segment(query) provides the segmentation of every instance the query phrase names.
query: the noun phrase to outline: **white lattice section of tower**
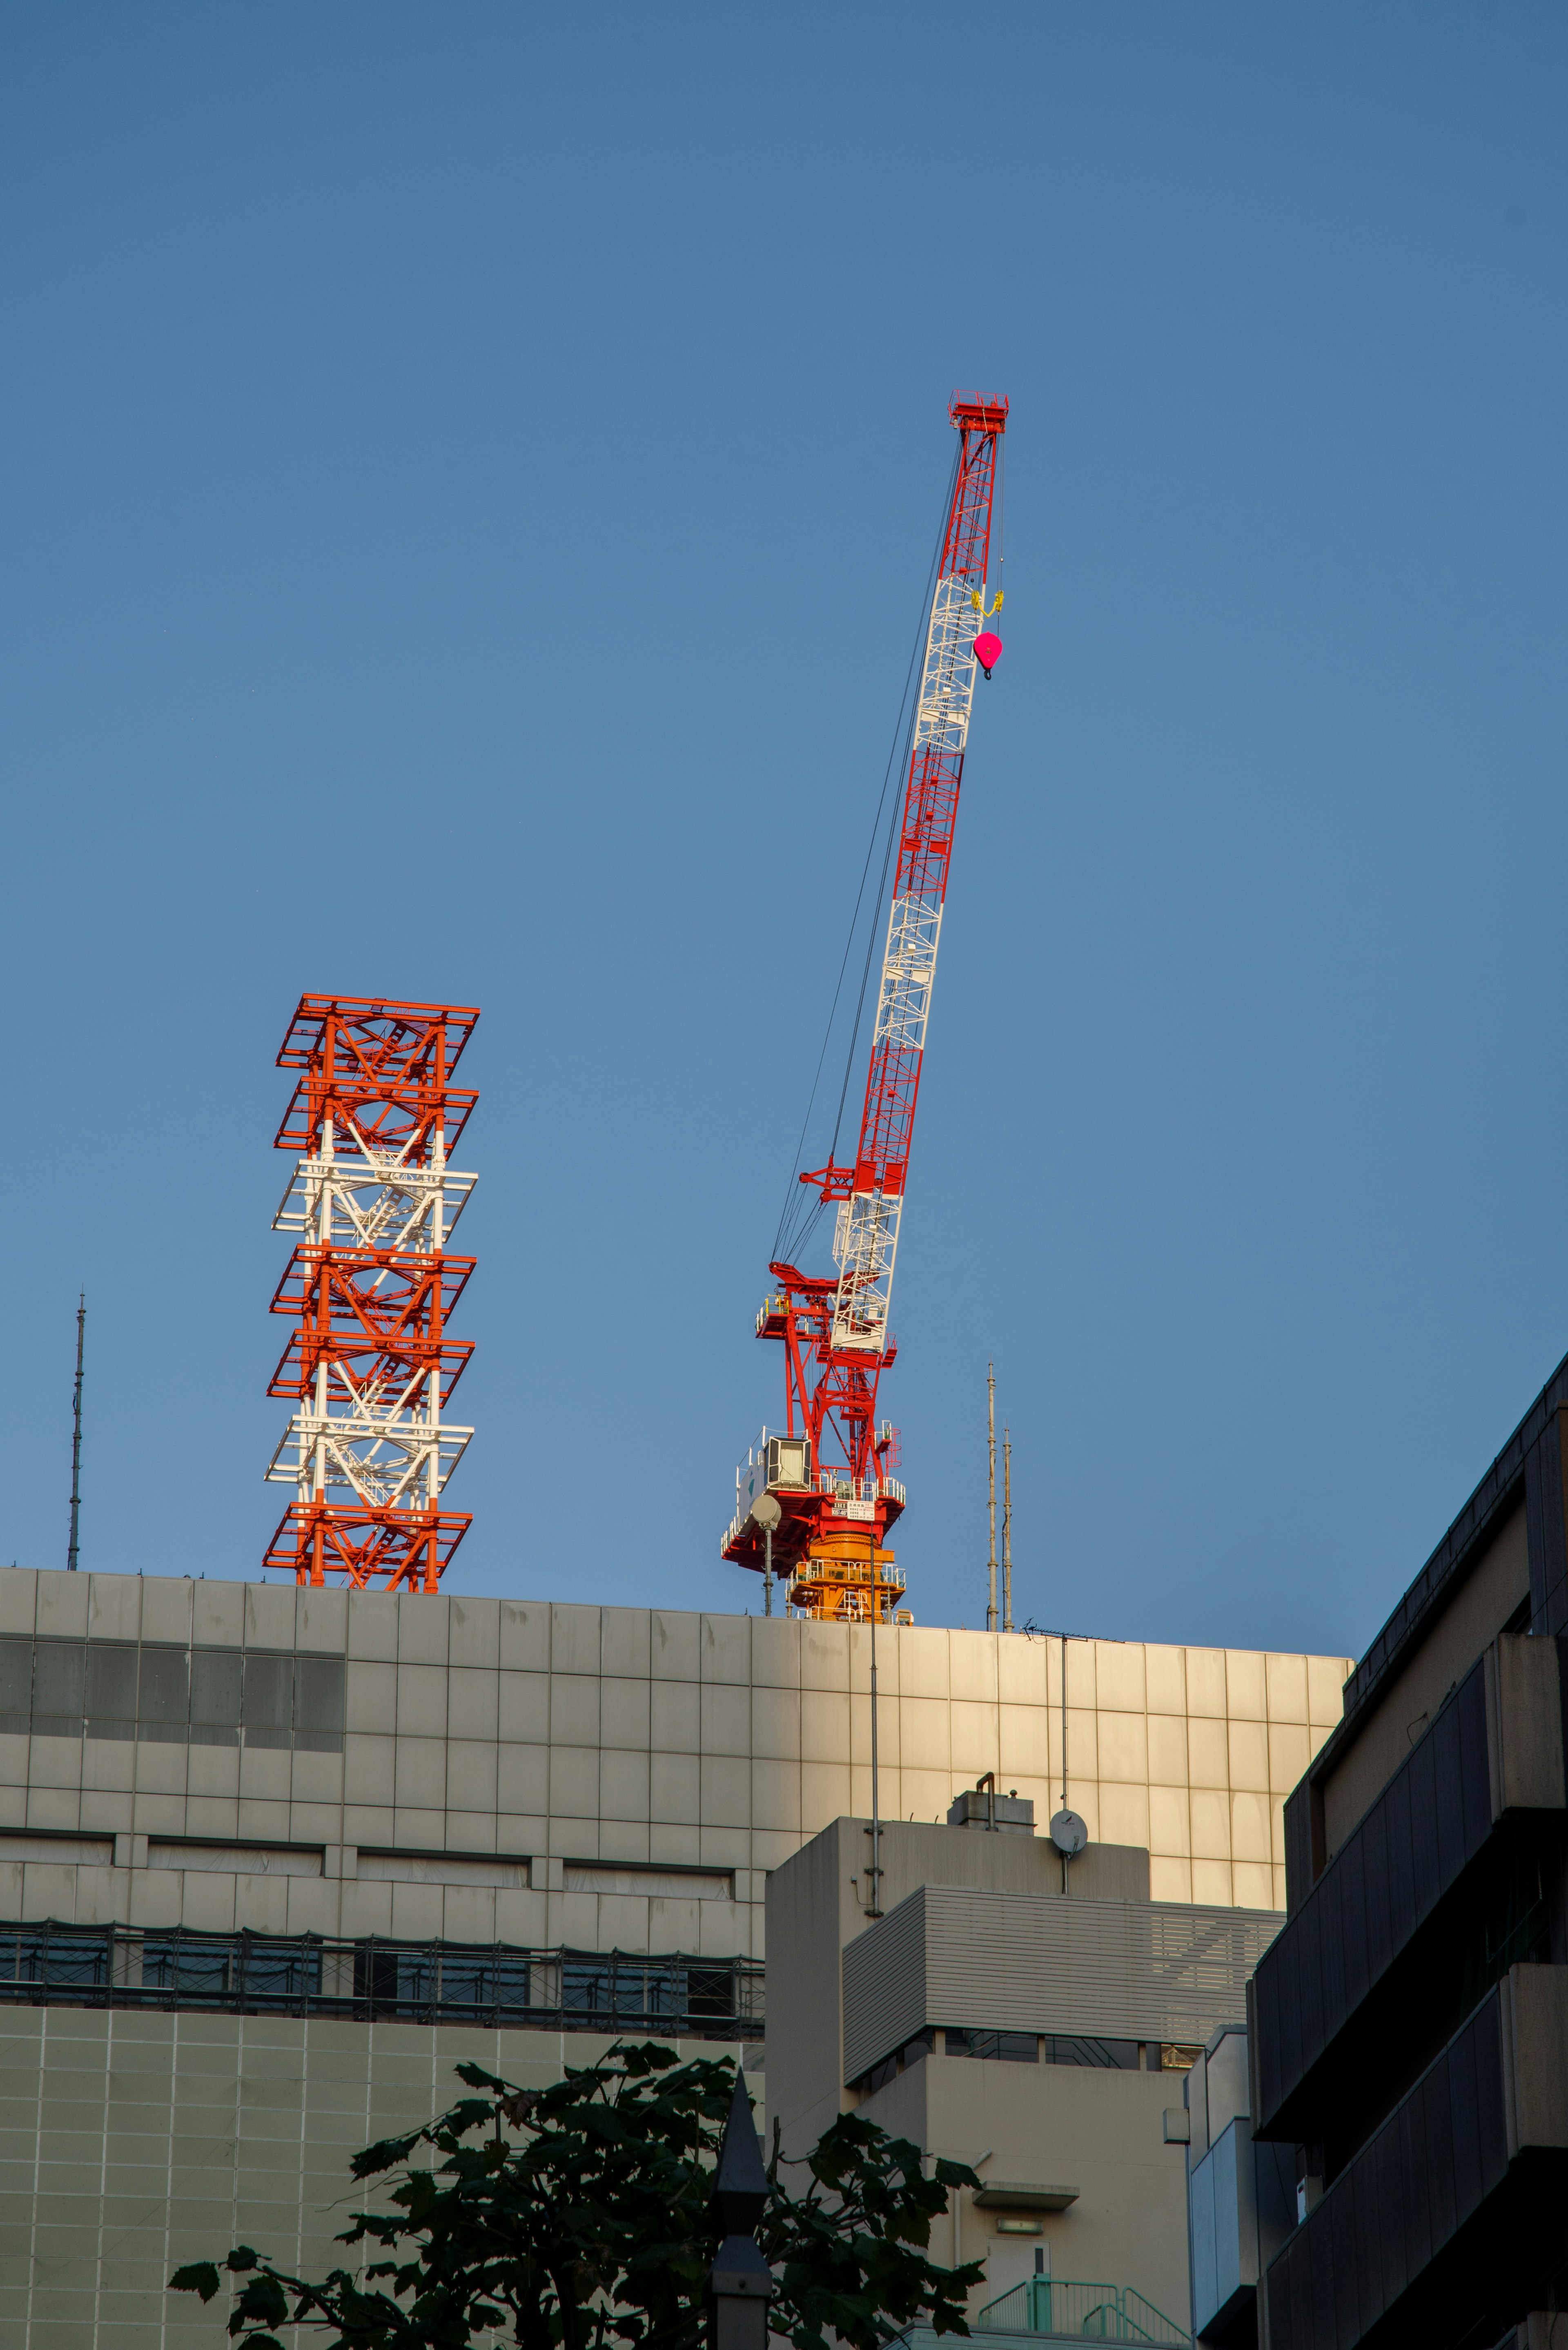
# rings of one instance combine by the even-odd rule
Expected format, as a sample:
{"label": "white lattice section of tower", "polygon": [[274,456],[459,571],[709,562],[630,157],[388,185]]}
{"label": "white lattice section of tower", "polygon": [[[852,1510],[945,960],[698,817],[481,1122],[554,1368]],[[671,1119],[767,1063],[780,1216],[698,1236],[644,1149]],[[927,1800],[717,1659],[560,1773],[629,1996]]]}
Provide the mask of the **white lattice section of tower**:
{"label": "white lattice section of tower", "polygon": [[[836,1226],[835,1257],[839,1274],[830,1343],[838,1347],[879,1355],[887,1342],[902,1197],[862,1191],[841,1206]],[[929,620],[916,724],[912,774],[928,749],[942,760],[961,757],[966,742],[977,668],[971,649],[976,620],[972,592],[963,580],[947,576],[938,582]],[[940,943],[942,899],[911,893],[897,897],[889,910],[873,1049],[906,1060],[923,1051]]]}

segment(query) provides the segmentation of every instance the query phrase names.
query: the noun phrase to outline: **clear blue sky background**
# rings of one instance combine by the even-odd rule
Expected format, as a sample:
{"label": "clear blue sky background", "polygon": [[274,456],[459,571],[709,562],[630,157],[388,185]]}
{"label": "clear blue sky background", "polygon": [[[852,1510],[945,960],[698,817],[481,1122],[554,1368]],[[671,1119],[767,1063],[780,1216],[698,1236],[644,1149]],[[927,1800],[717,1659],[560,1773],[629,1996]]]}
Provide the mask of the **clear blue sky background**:
{"label": "clear blue sky background", "polygon": [[887,1384],[912,1498],[898,1545],[920,1620],[976,1623],[983,1607],[986,1358],[1014,1431],[1019,1616],[1115,1635],[1350,1651],[1365,1643],[1566,1347],[1564,189],[1568,15],[1554,5],[21,5],[0,22],[8,1195],[3,1558],[64,1563],[76,1288],[90,1295],[84,1565],[132,1571],[250,1575],[285,1497],[260,1482],[286,1412],[264,1393],[276,1352],[278,1038],[304,987],[478,1001],[467,1329],[480,1348],[460,1398],[480,1433],[452,1492],[477,1518],[453,1577],[471,1589],[724,1609],[759,1604],[756,1582],[718,1560],[737,1453],[780,1402],[780,1359],[750,1329],[852,903],[946,473],[954,383],[1010,393],[1005,657],[973,728],[894,1313],[903,1354]]}

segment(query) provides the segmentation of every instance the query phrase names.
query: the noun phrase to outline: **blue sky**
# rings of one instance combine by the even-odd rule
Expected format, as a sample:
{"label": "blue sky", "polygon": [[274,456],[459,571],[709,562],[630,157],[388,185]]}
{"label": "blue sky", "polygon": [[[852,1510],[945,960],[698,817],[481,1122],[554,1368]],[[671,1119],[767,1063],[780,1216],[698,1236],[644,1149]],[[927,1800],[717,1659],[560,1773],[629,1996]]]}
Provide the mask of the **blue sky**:
{"label": "blue sky", "polygon": [[983,1607],[986,1359],[1014,1432],[1019,1617],[1110,1635],[1353,1652],[1365,1643],[1568,1344],[1563,961],[1566,16],[1549,5],[826,7],[33,5],[0,23],[0,208],[6,351],[0,479],[7,810],[3,934],[10,1014],[4,1558],[64,1564],[76,1289],[90,1294],[83,1564],[133,1572],[252,1574],[283,1498],[260,1482],[285,1414],[264,1392],[276,1354],[278,1039],[305,987],[477,1001],[469,1373],[460,1399],[480,1431],[451,1494],[476,1515],[453,1582],[488,1591],[722,1608],[758,1605],[755,1582],[717,1557],[737,1453],[780,1402],[780,1362],[750,1331],[864,854],[950,455],[946,397],[961,382],[1010,394],[1005,655],[973,727],[894,1305],[902,1354],[886,1386],[911,1498],[897,1544],[919,1620],[976,1624]]}

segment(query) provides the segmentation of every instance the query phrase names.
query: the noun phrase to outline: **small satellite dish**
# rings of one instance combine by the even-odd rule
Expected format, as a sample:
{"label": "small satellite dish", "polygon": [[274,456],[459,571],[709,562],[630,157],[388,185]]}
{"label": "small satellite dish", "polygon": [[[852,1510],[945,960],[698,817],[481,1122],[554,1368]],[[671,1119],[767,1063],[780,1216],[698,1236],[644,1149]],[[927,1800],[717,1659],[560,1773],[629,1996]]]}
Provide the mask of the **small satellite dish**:
{"label": "small satellite dish", "polygon": [[1064,1856],[1074,1856],[1084,1849],[1088,1840],[1086,1825],[1082,1817],[1065,1807],[1057,1813],[1050,1821],[1050,1833],[1053,1842]]}
{"label": "small satellite dish", "polygon": [[782,1521],[782,1505],[772,1493],[764,1492],[753,1503],[750,1513],[754,1523],[765,1532],[775,1531]]}

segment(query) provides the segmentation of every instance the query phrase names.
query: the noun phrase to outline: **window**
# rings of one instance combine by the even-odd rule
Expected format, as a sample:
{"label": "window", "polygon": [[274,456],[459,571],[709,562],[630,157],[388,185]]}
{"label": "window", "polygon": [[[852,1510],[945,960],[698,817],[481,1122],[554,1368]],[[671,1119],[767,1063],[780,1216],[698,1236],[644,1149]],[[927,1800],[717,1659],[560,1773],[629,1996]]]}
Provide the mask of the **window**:
{"label": "window", "polygon": [[0,1638],[0,1733],[26,1734],[30,1725],[33,1643],[28,1639],[7,1637]]}
{"label": "window", "polygon": [[185,1743],[188,1738],[190,1709],[190,1655],[182,1648],[142,1646],[138,1692],[138,1736],[142,1742]]}
{"label": "window", "polygon": [[85,1642],[41,1640],[35,1642],[32,1692],[32,1730],[34,1734],[78,1738],[82,1735],[85,1663]]}
{"label": "window", "polygon": [[241,1717],[243,1655],[239,1650],[196,1649],[192,1654],[191,1710],[191,1740],[193,1744],[238,1746]]}
{"label": "window", "polygon": [[245,1745],[252,1748],[288,1749],[292,1742],[293,1659],[287,1655],[247,1652],[244,1658],[242,1711]]}
{"label": "window", "polygon": [[1135,2041],[1065,2035],[1046,2035],[1044,2042],[1045,2062],[1104,2069],[1139,2070],[1139,2043]]}
{"label": "window", "polygon": [[252,1746],[341,1752],[345,1718],[346,1661],[338,1658],[182,1648],[174,1644],[92,1639],[38,1639],[0,1636],[0,1731],[64,1737],[235,1746],[244,1735]]}
{"label": "window", "polygon": [[99,1987],[109,1983],[110,1945],[109,1934],[78,1934],[47,1929],[16,1936],[17,1976],[22,1981],[64,1987]]}
{"label": "window", "polygon": [[135,1643],[94,1642],[86,1648],[86,1734],[98,1739],[132,1741],[136,1733],[138,1650]]}
{"label": "window", "polygon": [[998,2061],[1034,2063],[1038,2061],[1038,2034],[1027,2033],[949,2028],[944,2035],[947,2054]]}

